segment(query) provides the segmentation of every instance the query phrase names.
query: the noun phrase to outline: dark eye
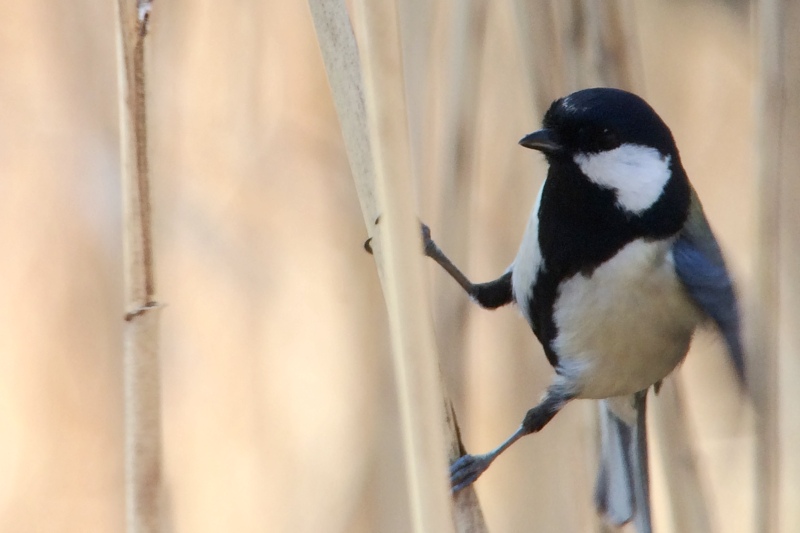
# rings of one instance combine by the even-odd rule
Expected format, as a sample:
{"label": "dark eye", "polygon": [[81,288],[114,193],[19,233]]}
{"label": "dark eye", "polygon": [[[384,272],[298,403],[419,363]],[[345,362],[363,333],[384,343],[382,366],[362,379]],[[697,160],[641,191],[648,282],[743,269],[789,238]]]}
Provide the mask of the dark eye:
{"label": "dark eye", "polygon": [[616,133],[610,129],[604,127],[596,136],[595,142],[598,148],[603,151],[613,149],[617,147],[621,144]]}
{"label": "dark eye", "polygon": [[577,128],[575,140],[577,146],[581,151],[590,152],[601,152],[611,150],[618,147],[621,143],[618,136],[615,131],[607,127],[600,127],[596,125],[585,125]]}

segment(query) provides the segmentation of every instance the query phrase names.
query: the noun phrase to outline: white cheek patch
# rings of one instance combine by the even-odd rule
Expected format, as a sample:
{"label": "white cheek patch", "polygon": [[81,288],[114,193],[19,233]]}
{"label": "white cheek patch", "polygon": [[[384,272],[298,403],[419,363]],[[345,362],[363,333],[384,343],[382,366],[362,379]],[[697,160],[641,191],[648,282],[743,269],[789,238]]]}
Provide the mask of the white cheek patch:
{"label": "white cheek patch", "polygon": [[574,161],[591,181],[601,186],[615,191],[618,205],[630,213],[640,214],[653,205],[661,195],[671,175],[670,164],[671,156],[664,156],[655,148],[632,144],[624,144],[615,149],[599,153],[574,155]]}

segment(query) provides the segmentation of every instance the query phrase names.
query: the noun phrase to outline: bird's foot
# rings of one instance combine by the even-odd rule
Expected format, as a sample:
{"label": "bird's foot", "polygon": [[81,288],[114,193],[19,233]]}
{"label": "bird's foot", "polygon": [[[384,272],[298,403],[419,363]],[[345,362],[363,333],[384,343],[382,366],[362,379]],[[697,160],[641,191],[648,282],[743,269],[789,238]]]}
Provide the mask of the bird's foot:
{"label": "bird's foot", "polygon": [[453,493],[457,493],[472,484],[489,466],[496,456],[492,454],[485,454],[483,455],[465,455],[461,457],[452,464],[450,468],[450,480]]}

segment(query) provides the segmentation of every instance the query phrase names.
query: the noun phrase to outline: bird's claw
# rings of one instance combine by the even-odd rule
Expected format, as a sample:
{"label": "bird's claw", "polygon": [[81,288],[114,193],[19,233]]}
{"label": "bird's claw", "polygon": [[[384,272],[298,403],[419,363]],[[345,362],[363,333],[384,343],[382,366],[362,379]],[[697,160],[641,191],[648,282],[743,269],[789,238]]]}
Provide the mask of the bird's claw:
{"label": "bird's claw", "polygon": [[483,455],[464,455],[454,462],[450,467],[450,480],[452,493],[454,494],[470,486],[488,467],[493,459]]}
{"label": "bird's claw", "polygon": [[[373,250],[371,245],[372,237],[369,237],[364,243],[363,247],[364,247],[365,251],[371,255],[373,254]],[[378,215],[375,220],[373,224],[377,226],[379,224],[381,217],[382,216]]]}
{"label": "bird's claw", "polygon": [[[421,227],[421,232],[423,243],[424,254],[430,257],[436,248],[436,244],[432,241],[430,228],[424,223],[420,223]],[[371,237],[364,242],[363,246],[366,252],[370,254],[374,254],[371,243],[373,238]],[[378,217],[374,223],[377,225],[381,217]]]}
{"label": "bird's claw", "polygon": [[435,242],[432,240],[430,228],[424,223],[420,222],[422,239],[423,241],[423,247],[425,255],[431,257],[437,248]]}

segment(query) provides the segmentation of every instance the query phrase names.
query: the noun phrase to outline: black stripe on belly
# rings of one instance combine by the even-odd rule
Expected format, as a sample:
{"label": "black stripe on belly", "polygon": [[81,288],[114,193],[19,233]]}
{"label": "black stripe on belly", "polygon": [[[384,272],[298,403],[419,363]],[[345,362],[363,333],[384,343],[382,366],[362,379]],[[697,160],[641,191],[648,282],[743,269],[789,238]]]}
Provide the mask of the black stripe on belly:
{"label": "black stripe on belly", "polygon": [[634,215],[617,206],[615,193],[588,180],[573,161],[552,161],[542,194],[538,219],[539,243],[543,262],[536,279],[528,306],[531,327],[543,346],[549,362],[555,367],[559,361],[552,344],[558,333],[553,317],[553,309],[558,296],[558,288],[562,282],[578,274],[590,277],[596,268],[614,256],[622,248],[637,238],[654,239],[666,238],[680,231],[688,215],[690,192],[688,181],[677,157],[673,156],[673,174],[657,202],[641,215]]}

